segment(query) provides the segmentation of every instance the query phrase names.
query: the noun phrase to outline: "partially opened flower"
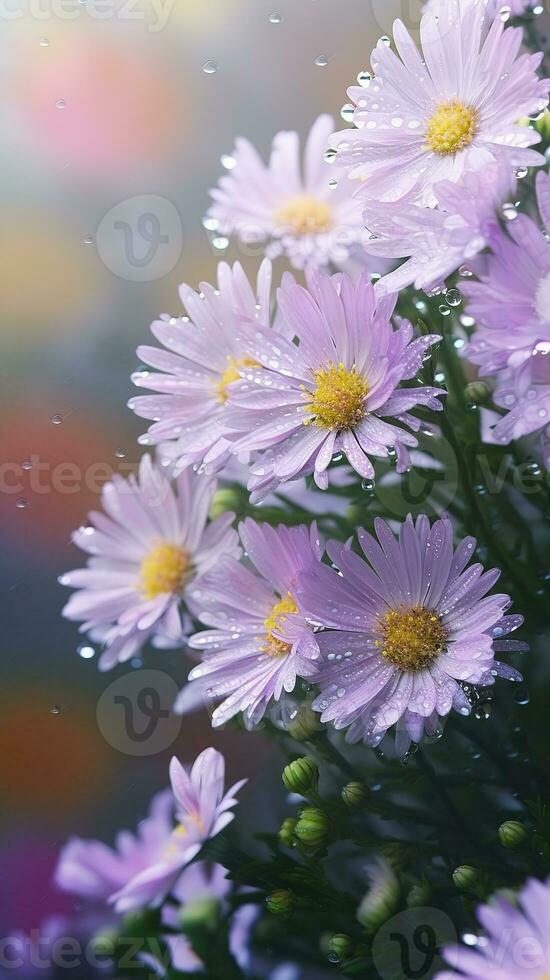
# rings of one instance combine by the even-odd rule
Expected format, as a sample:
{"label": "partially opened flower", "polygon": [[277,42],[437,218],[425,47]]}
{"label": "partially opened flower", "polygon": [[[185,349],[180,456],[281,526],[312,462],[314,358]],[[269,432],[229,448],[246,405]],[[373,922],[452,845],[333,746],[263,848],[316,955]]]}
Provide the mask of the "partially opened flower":
{"label": "partially opened flower", "polygon": [[[235,816],[231,811],[237,802],[235,795],[247,780],[241,780],[224,793],[225,765],[223,755],[209,747],[198,756],[188,773],[174,756],[170,764],[171,789],[154,796],[148,817],[142,821],[135,836],[127,831],[120,832],[116,840],[116,848],[112,849],[98,841],[71,839],[61,853],[55,876],[56,882],[60,888],[89,902],[112,904],[118,914],[139,908],[158,906],[177,880],[182,870],[197,854],[205,841],[217,835]],[[177,823],[174,829],[174,812]]]}
{"label": "partially opened flower", "polygon": [[345,545],[331,541],[326,551],[339,572],[322,564],[309,567],[301,577],[298,598],[311,621],[328,628],[317,637],[324,660],[317,682],[322,691],[312,706],[322,713],[321,720],[348,729],[349,741],[365,740],[369,745],[377,745],[391,726],[397,724],[397,751],[405,752],[411,740],[418,743],[426,731],[431,734],[452,708],[467,714],[470,706],[462,685],[492,685],[497,675],[516,680],[521,679],[516,670],[495,660],[496,651],[522,649],[524,644],[501,638],[522,624],[522,616],[504,616],[511,600],[506,594],[486,595],[500,576],[498,569],[484,572],[480,563],[467,567],[474,552],[475,540],[467,537],[454,550],[452,526],[448,519],[437,520],[432,526],[423,514],[415,522],[409,517],[401,526],[397,539],[383,519],[374,520],[377,539],[360,528],[358,537],[365,559]]}
{"label": "partially opened flower", "polygon": [[407,258],[406,262],[380,279],[376,286],[377,292],[394,292],[414,283],[415,288],[430,291],[439,286],[464,263],[471,262],[489,243],[497,222],[497,209],[510,197],[515,181],[511,172],[494,163],[478,172],[467,172],[456,183],[445,179],[433,187],[438,206],[434,208],[424,206],[409,199],[401,202],[380,204],[373,202],[369,205],[369,227],[374,239],[370,246],[378,254],[394,258]]}
{"label": "partially opened flower", "polygon": [[519,54],[523,32],[488,17],[484,4],[463,0],[447,0],[436,14],[429,10],[422,17],[420,28],[421,52],[400,20],[394,23],[393,37],[397,54],[383,37],[370,57],[375,77],[364,87],[351,87],[347,93],[355,106],[354,121],[357,128],[336,133],[331,142],[337,149],[337,162],[347,167],[364,201],[366,222],[368,226],[370,201],[396,201],[411,193],[422,204],[433,206],[436,202],[434,186],[442,180],[458,180],[466,170],[479,170],[496,160],[510,169],[542,165],[544,156],[529,148],[541,140],[533,129],[517,124],[520,117],[534,115],[547,105],[548,83],[535,75],[543,54]]}
{"label": "partially opened flower", "polygon": [[209,747],[199,755],[188,772],[174,756],[170,763],[170,777],[175,806],[176,826],[156,857],[141,871],[110,897],[110,901],[118,912],[159,904],[178,878],[180,872],[198,853],[205,842],[216,835],[234,819],[234,813],[230,812],[237,802],[235,795],[247,781],[242,779],[224,793],[225,775],[225,761],[221,753]]}
{"label": "partially opened flower", "polygon": [[140,441],[145,444],[162,444],[163,455],[174,460],[180,467],[193,464],[218,468],[226,461],[228,447],[225,436],[225,412],[229,386],[240,377],[240,368],[251,363],[237,342],[237,325],[240,315],[269,324],[270,317],[271,263],[264,261],[259,270],[255,291],[251,286],[240,264],[219,263],[217,289],[206,283],[201,284],[199,294],[185,283],[180,288],[180,296],[189,316],[162,318],[151,325],[151,332],[163,347],[140,346],[137,351],[139,358],[157,371],[139,371],[132,376],[136,386],[158,393],[131,398],[129,405],[139,416],[154,421]]}
{"label": "partially opened flower", "polygon": [[543,882],[531,877],[519,892],[517,906],[498,894],[477,909],[477,917],[485,933],[471,946],[448,946],[443,951],[444,959],[452,969],[437,973],[435,980],[476,980],[493,977],[497,980],[543,980],[550,975],[550,948],[548,941],[550,890],[550,878]]}
{"label": "partially opened flower", "polygon": [[361,253],[361,244],[366,237],[361,215],[361,206],[350,197],[345,180],[340,183],[337,178],[342,175],[337,167],[328,164],[324,158],[329,135],[334,125],[332,116],[320,115],[311,129],[304,150],[303,173],[300,163],[299,137],[296,132],[280,132],[274,138],[269,164],[265,164],[248,139],[238,139],[231,159],[231,170],[211,193],[214,202],[209,211],[209,221],[216,223],[217,233],[234,234],[243,242],[266,242],[266,252],[271,258],[284,253],[295,267],[302,268],[307,264],[325,265],[331,262],[339,264]]}
{"label": "partially opened flower", "polygon": [[106,904],[114,893],[118,891],[138,874],[152,865],[163,852],[170,840],[173,828],[174,798],[169,789],[156,794],[151,803],[148,816],[139,825],[135,835],[127,831],[122,831],[117,835],[115,848],[111,848],[99,840],[86,840],[75,837],[71,838],[61,850],[54,877],[55,884],[62,890],[80,898],[93,905]]}
{"label": "partially opened flower", "polygon": [[430,347],[441,338],[432,334],[414,340],[411,323],[401,320],[395,330],[391,322],[396,296],[384,296],[376,300],[374,290],[365,273],[355,285],[347,275],[330,276],[319,273],[309,281],[309,289],[289,282],[279,290],[278,299],[286,321],[297,337],[298,345],[274,336],[261,326],[242,334],[242,342],[250,357],[263,367],[247,369],[242,380],[232,387],[227,417],[235,433],[233,452],[267,450],[252,467],[251,500],[256,501],[281,484],[313,473],[317,485],[324,489],[328,486],[328,468],[334,455],[342,452],[358,475],[371,480],[374,474],[372,458],[387,458],[396,454],[399,473],[409,466],[408,448],[418,446],[414,433],[422,424],[412,411],[418,406],[441,410],[438,396],[445,392],[432,386],[400,386],[403,381],[411,381],[419,371]]}
{"label": "partially opened flower", "polygon": [[[312,677],[315,673],[319,652],[313,630],[306,622],[295,595],[298,573],[321,559],[322,551],[315,525],[289,528],[282,525],[276,528],[247,519],[240,526],[241,541],[255,572],[234,560],[227,560],[209,574],[193,593],[200,621],[210,628],[195,634],[190,641],[190,647],[201,652],[202,662],[190,672],[190,681],[201,688],[209,698],[223,699],[212,715],[212,725],[220,725],[242,710],[249,725],[260,720],[270,702],[293,690],[297,677]],[[184,687],[181,698],[186,702],[188,689]]]}
{"label": "partially opened flower", "polygon": [[227,513],[207,525],[208,508],[216,485],[212,480],[184,471],[172,483],[146,455],[141,461],[138,478],[115,475],[102,489],[102,501],[106,513],[91,513],[90,524],[73,533],[73,541],[89,555],[87,567],[63,574],[59,582],[77,590],[62,610],[66,618],[82,622],[80,629],[105,647],[99,663],[104,671],[136,655],[148,640],[162,647],[182,644],[191,622],[186,610],[190,588],[223,554],[240,554],[237,535],[230,525],[234,515]]}

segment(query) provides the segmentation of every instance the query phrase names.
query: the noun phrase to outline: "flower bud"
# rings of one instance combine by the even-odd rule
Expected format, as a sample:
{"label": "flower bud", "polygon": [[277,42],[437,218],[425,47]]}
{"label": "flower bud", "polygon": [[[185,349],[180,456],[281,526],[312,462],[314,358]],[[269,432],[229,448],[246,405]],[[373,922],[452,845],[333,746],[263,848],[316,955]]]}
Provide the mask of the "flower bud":
{"label": "flower bud", "polygon": [[283,915],[290,913],[295,905],[295,896],[289,889],[279,889],[269,895],[266,900],[266,904],[269,911],[274,914]]}
{"label": "flower bud", "polygon": [[290,736],[297,741],[304,741],[310,738],[320,731],[323,727],[319,719],[319,715],[313,710],[309,704],[305,703],[299,706],[294,717],[287,725],[287,731]]}
{"label": "flower bud", "polygon": [[422,907],[429,903],[431,898],[432,890],[429,882],[424,878],[423,880],[413,885],[407,895],[406,902],[408,908],[415,908]]}
{"label": "flower bud", "polygon": [[475,867],[468,865],[461,865],[455,869],[452,875],[452,879],[455,886],[462,891],[466,891],[476,886],[479,882],[479,872]]}
{"label": "flower bud", "polygon": [[341,792],[341,797],[346,806],[352,808],[360,806],[364,801],[367,794],[366,788],[360,781],[351,781],[344,786]]}
{"label": "flower bud", "polygon": [[486,382],[477,380],[469,383],[464,390],[464,396],[466,401],[475,405],[484,404],[489,401],[491,394],[491,388]]}
{"label": "flower bud", "polygon": [[221,487],[214,492],[210,506],[209,513],[210,520],[213,520],[225,513],[237,510],[242,502],[242,498],[237,489],[230,487]]}
{"label": "flower bud", "polygon": [[301,812],[300,816],[295,828],[295,836],[304,844],[314,847],[318,847],[324,843],[328,835],[329,826],[327,817],[323,811],[316,807],[304,807]]}
{"label": "flower bud", "polygon": [[295,760],[285,767],[282,774],[283,784],[288,791],[304,796],[316,791],[318,784],[318,780],[319,776],[317,764],[312,758],[306,757]]}
{"label": "flower bud", "polygon": [[288,847],[293,845],[295,842],[295,831],[298,821],[297,819],[288,817],[284,820],[278,832],[279,841],[284,845]]}
{"label": "flower bud", "polygon": [[211,897],[204,897],[187,902],[182,906],[179,917],[181,926],[184,931],[191,930],[198,927],[208,929],[212,931],[216,928],[219,916],[219,904],[217,900]]}
{"label": "flower bud", "polygon": [[329,959],[334,959],[334,962],[348,959],[353,955],[356,944],[352,938],[346,934],[340,933],[332,935],[328,941],[327,947]]}
{"label": "flower bud", "polygon": [[513,849],[519,848],[526,840],[528,835],[525,826],[518,821],[512,820],[508,820],[501,824],[498,831],[500,842],[505,847]]}
{"label": "flower bud", "polygon": [[361,925],[372,932],[376,931],[381,925],[394,915],[399,901],[400,893],[399,881],[390,864],[381,857],[373,861],[367,872],[370,888],[360,903],[357,912],[357,918]]}

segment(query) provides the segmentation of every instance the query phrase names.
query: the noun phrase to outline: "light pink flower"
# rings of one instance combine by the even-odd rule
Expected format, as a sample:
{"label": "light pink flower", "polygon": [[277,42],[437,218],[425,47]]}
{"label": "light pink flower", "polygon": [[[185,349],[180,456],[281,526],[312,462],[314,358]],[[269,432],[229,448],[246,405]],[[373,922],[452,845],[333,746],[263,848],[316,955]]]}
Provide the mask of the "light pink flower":
{"label": "light pink flower", "polygon": [[92,512],[89,524],[74,532],[73,541],[89,555],[87,567],[65,573],[60,579],[61,584],[77,589],[62,611],[66,618],[82,622],[80,629],[105,647],[98,666],[104,671],[135,656],[147,641],[159,646],[182,645],[191,621],[186,610],[190,586],[225,554],[240,555],[237,535],[231,526],[234,514],[226,513],[207,525],[208,510],[215,487],[213,480],[184,471],[172,483],[146,455],[140,463],[139,477],[130,476],[128,480],[116,474],[102,489],[102,500],[105,513]]}
{"label": "light pink flower", "polygon": [[421,52],[401,21],[396,20],[392,36],[397,52],[382,38],[370,57],[375,76],[363,87],[352,87],[347,92],[355,107],[354,121],[357,128],[337,132],[330,141],[337,150],[337,161],[346,167],[364,204],[367,227],[371,202],[396,201],[411,193],[423,205],[433,206],[436,202],[434,187],[442,180],[458,181],[466,170],[482,170],[498,158],[503,160],[510,169],[544,164],[543,155],[529,148],[541,140],[533,129],[517,124],[520,117],[533,115],[546,107],[548,96],[548,80],[538,80],[536,72],[543,54],[520,53],[522,30],[504,26],[500,19],[493,20],[486,14],[485,5],[467,0],[446,0],[436,15],[428,10],[420,20]]}
{"label": "light pink flower", "polygon": [[344,173],[337,167],[323,159],[334,123],[332,116],[322,115],[315,121],[307,139],[301,171],[299,138],[296,132],[280,132],[275,136],[268,166],[264,163],[251,143],[243,138],[237,139],[231,160],[231,170],[211,193],[214,202],[208,213],[208,222],[215,225],[217,234],[233,234],[244,243],[265,243],[265,253],[272,258],[284,253],[295,267],[302,268],[306,265],[342,264],[350,258],[361,256],[361,244],[367,238],[363,225],[360,204],[349,197]]}

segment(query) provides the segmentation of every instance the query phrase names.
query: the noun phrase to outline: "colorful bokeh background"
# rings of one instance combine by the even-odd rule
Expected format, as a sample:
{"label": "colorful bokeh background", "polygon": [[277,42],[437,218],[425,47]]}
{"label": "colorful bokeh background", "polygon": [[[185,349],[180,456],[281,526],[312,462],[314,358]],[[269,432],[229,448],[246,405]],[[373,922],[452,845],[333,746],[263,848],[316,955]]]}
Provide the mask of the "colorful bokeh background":
{"label": "colorful bokeh background", "polygon": [[[101,676],[94,655],[59,614],[66,596],[56,577],[81,561],[69,534],[98,503],[99,488],[111,470],[134,466],[141,453],[136,440],[144,425],[124,407],[132,388],[129,377],[137,365],[135,347],[147,339],[149,322],[160,312],[178,312],[177,284],[212,280],[220,257],[241,258],[253,273],[259,259],[218,248],[201,225],[210,190],[236,135],[249,136],[265,154],[275,130],[294,127],[304,135],[319,111],[339,112],[347,87],[368,64],[371,47],[397,15],[416,28],[420,4],[415,0],[62,0],[3,0],[0,11],[0,178],[4,194],[0,225],[1,285],[0,380],[0,614],[2,625],[1,754],[0,932],[36,927],[46,914],[65,910],[68,902],[51,888],[50,877],[59,847],[70,834],[110,838],[118,826],[135,826],[151,794],[166,782],[167,762],[175,750],[185,762],[211,742],[228,753],[231,775],[249,775],[268,764],[271,750],[260,738],[232,733],[212,735],[206,711],[187,720],[170,744],[151,756],[129,755],[97,725],[100,695],[120,675],[140,672],[137,665]],[[162,669],[180,683],[186,671],[181,653],[148,653],[146,667]],[[261,798],[253,787],[243,794],[243,808],[260,824]]]}

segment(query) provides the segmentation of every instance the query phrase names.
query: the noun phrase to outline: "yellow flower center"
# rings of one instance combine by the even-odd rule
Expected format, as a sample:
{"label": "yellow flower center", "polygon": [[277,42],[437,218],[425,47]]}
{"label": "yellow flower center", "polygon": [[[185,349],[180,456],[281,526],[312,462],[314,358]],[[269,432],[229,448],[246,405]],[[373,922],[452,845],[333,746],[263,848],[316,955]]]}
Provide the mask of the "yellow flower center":
{"label": "yellow flower center", "polygon": [[456,100],[450,100],[439,105],[428,122],[426,133],[427,142],[430,149],[435,153],[442,156],[452,154],[465,149],[471,144],[478,130],[479,114],[475,108],[464,104]]}
{"label": "yellow flower center", "polygon": [[285,656],[290,650],[292,645],[285,642],[278,637],[273,635],[273,631],[282,631],[284,624],[288,619],[288,615],[297,613],[299,608],[293,596],[289,592],[274,605],[269,616],[264,620],[264,624],[266,635],[266,641],[260,648],[261,652],[265,652],[270,656]]}
{"label": "yellow flower center", "polygon": [[189,556],[184,549],[168,542],[162,541],[151,550],[141,562],[140,575],[140,590],[144,599],[150,600],[163,593],[177,594],[181,592],[185,583],[192,573],[192,564]]}
{"label": "yellow flower center", "polygon": [[245,367],[260,367],[259,363],[250,357],[236,358],[229,356],[227,358],[228,365],[224,372],[220,375],[220,380],[216,381],[215,385],[219,400],[222,404],[226,402],[228,397],[227,389],[230,384],[240,379],[241,375],[240,368]]}
{"label": "yellow flower center", "polygon": [[380,622],[381,639],[377,641],[382,656],[402,670],[419,670],[445,650],[447,634],[439,616],[432,610],[421,606],[394,608],[383,616]]}
{"label": "yellow flower center", "polygon": [[315,372],[315,389],[308,407],[314,416],[313,422],[320,427],[339,430],[351,428],[358,424],[367,414],[364,402],[369,390],[367,383],[361,375],[357,374],[354,366],[349,370],[341,363],[337,366],[333,365]]}
{"label": "yellow flower center", "polygon": [[297,235],[314,234],[328,231],[332,225],[332,213],[330,207],[325,203],[307,195],[300,195],[290,199],[278,211],[275,216],[276,224]]}

